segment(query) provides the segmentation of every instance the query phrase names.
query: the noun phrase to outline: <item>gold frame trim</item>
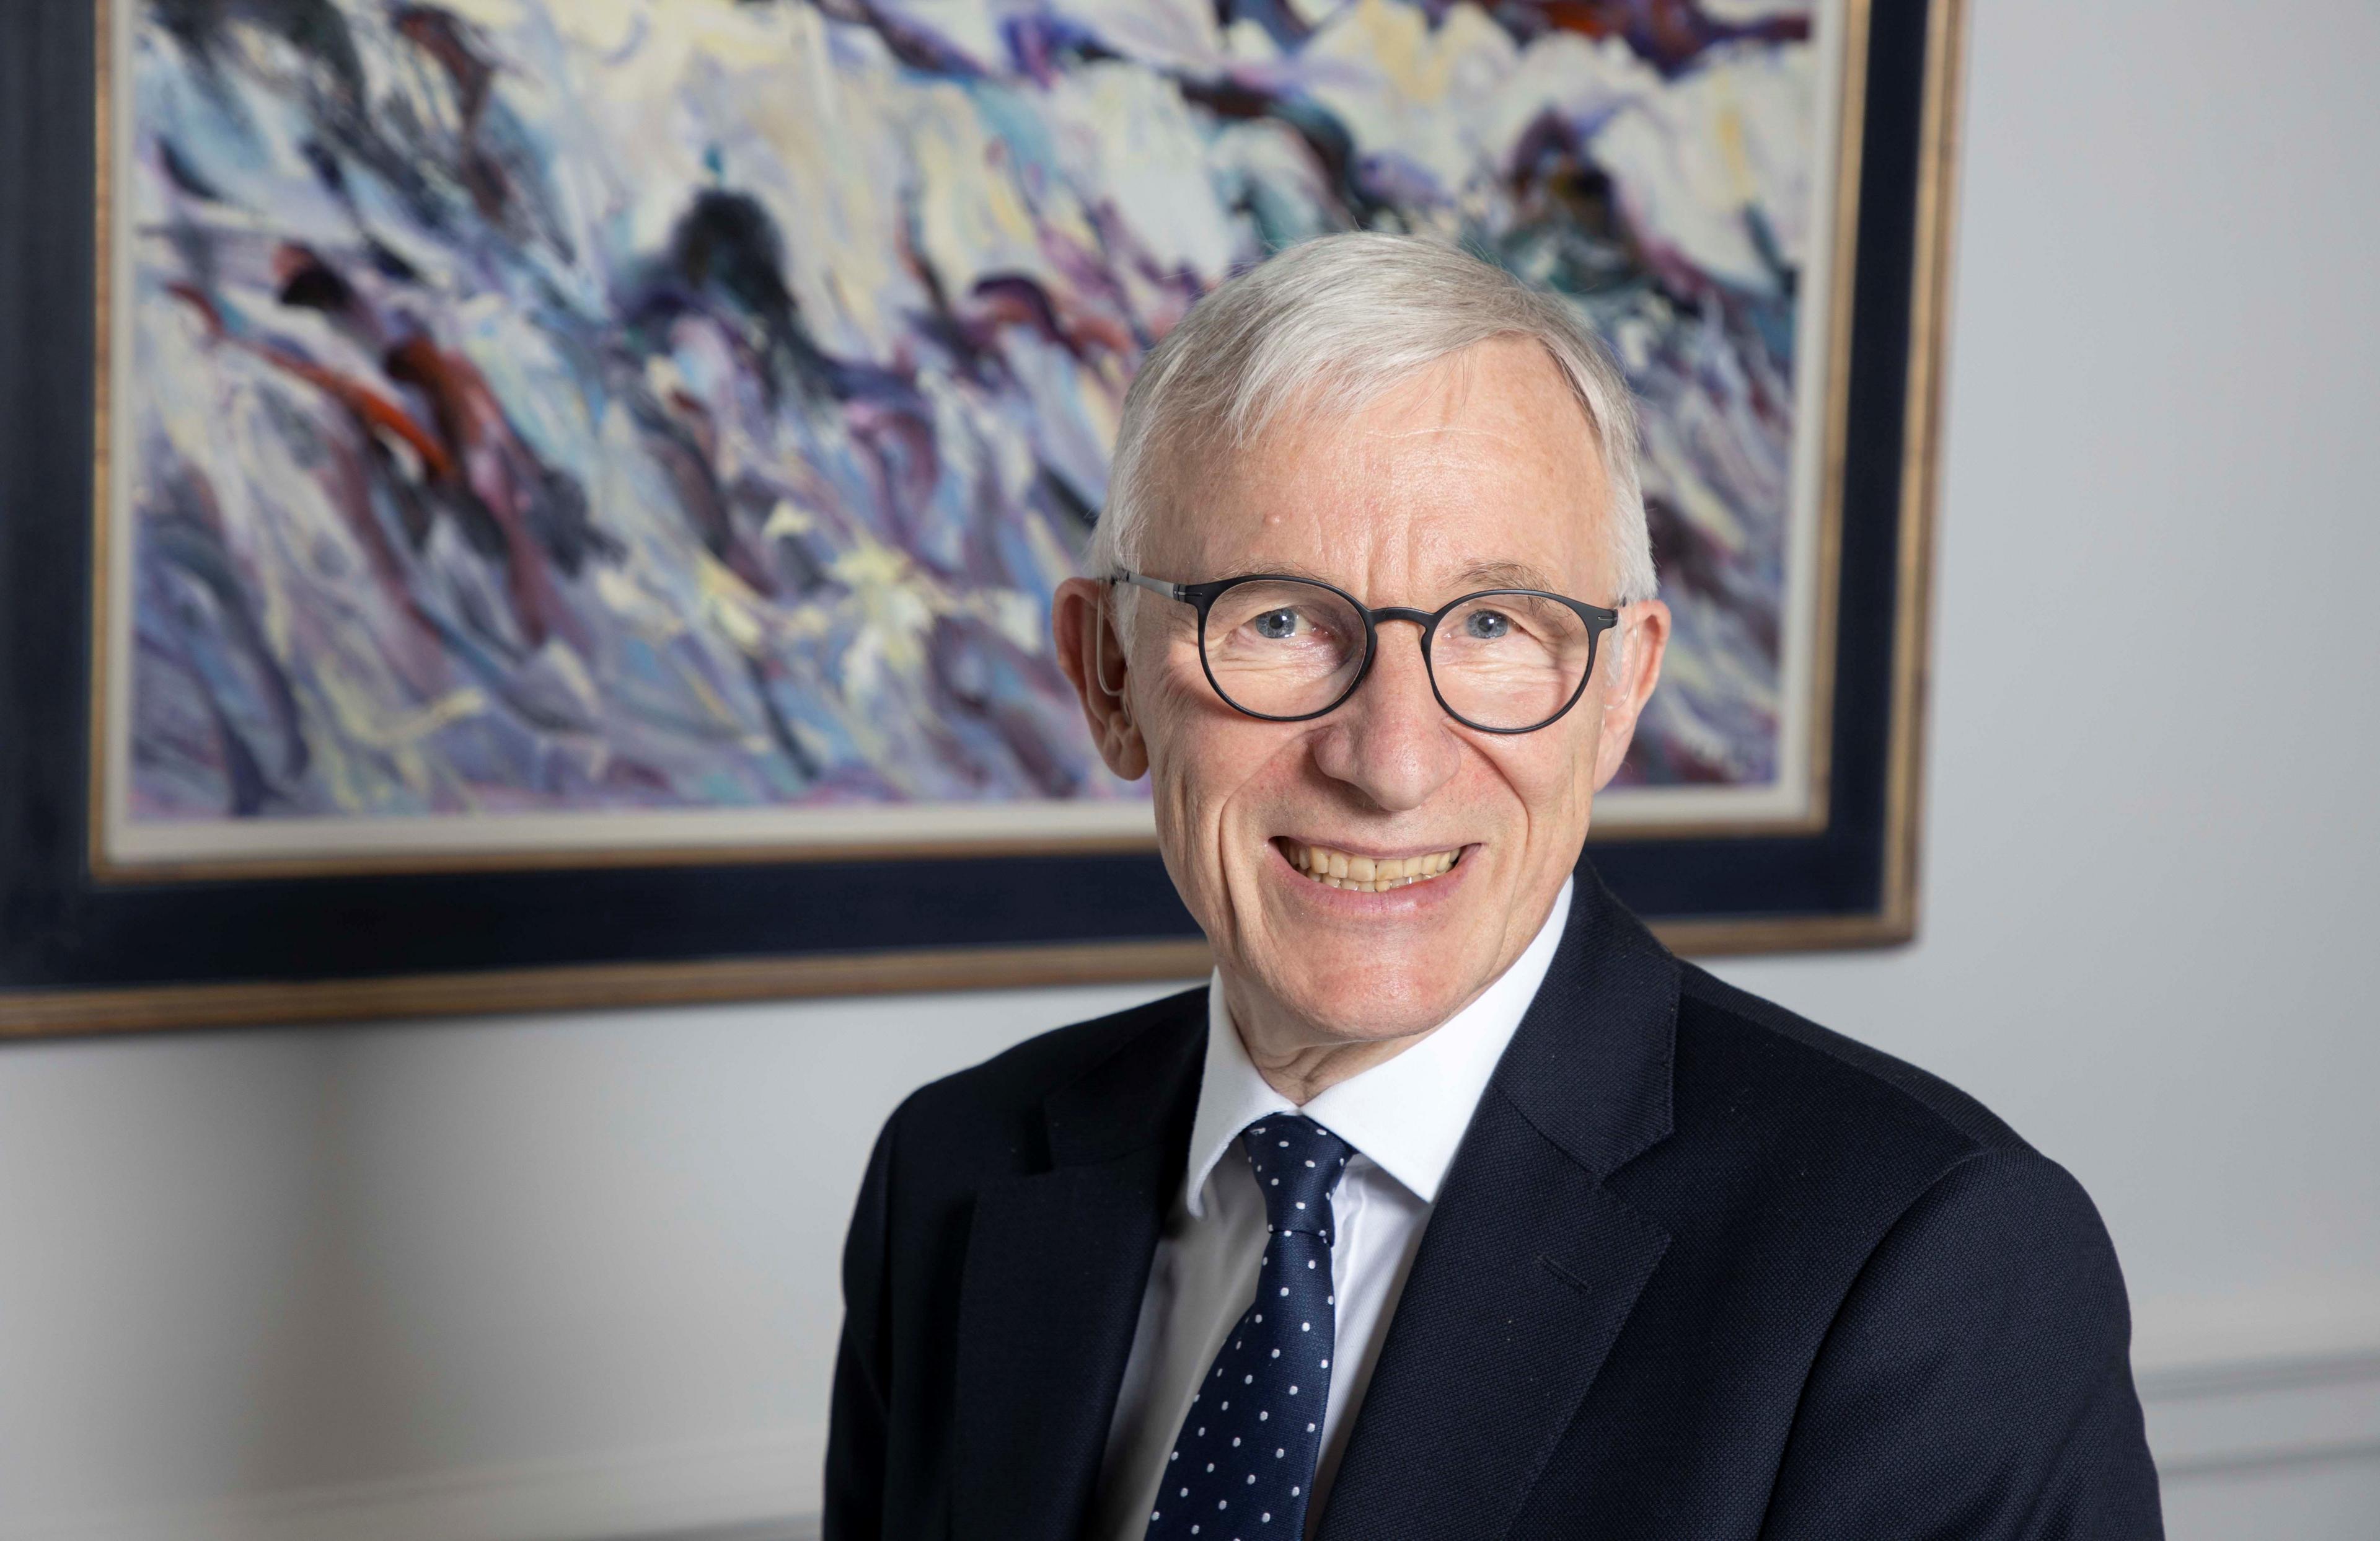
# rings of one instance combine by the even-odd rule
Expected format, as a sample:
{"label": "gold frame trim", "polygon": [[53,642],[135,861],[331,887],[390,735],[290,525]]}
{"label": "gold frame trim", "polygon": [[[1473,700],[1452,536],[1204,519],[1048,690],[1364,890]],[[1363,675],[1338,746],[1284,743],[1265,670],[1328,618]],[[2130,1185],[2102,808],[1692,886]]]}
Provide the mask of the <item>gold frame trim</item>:
{"label": "gold frame trim", "polygon": [[94,878],[104,877],[108,858],[105,850],[107,727],[102,700],[112,665],[109,589],[114,561],[111,535],[114,491],[115,319],[115,123],[114,0],[94,0],[94,318],[91,526],[91,555],[89,577],[91,614],[91,673],[87,689],[86,856]]}
{"label": "gold frame trim", "polygon": [[[267,981],[124,989],[0,991],[0,1039],[408,1016],[544,1011],[794,997],[1188,978],[1206,972],[1209,953],[1198,940],[899,952],[828,957],[593,965],[324,981]],[[1933,561],[1966,0],[1936,0],[1928,22],[1900,492],[1892,717],[1888,751],[1883,904],[1874,916],[1698,918],[1655,925],[1664,942],[1682,953],[1699,956],[1892,945],[1913,936],[1918,914],[1918,823],[1921,817]],[[98,251],[104,259],[113,219],[113,41],[110,0],[96,0],[99,102],[96,122]],[[113,263],[97,263],[94,510],[107,507]],[[1842,467],[1841,400],[1848,372],[1839,368],[1831,413],[1828,506],[1839,521]],[[1849,0],[1845,32],[1865,39],[1869,0]],[[103,725],[94,712],[91,778],[96,810]],[[105,521],[96,517],[93,585],[103,584]],[[1858,172],[1856,136],[1846,134],[1844,172]],[[1836,347],[1848,348],[1848,305],[1838,314]],[[103,627],[92,654],[94,672],[106,665]],[[99,871],[99,820],[91,819],[94,871]],[[93,588],[95,625],[104,603],[104,587]],[[1837,261],[1848,261],[1850,242],[1839,240]],[[1864,59],[1858,73],[1864,122]]]}
{"label": "gold frame trim", "polygon": [[927,992],[1200,977],[1212,966],[1203,940],[928,950],[805,958],[708,960],[677,963],[602,965],[308,981],[250,981],[216,985],[0,993],[0,1041],[67,1034],[125,1034],[165,1028],[227,1028],[370,1018],[486,1014],[740,1001],[776,998]]}
{"label": "gold frame trim", "polygon": [[1912,272],[1909,362],[1904,389],[1904,437],[1900,478],[1894,674],[1888,771],[1884,894],[1873,940],[1879,944],[1907,941],[1915,934],[1919,903],[1918,835],[1923,806],[1924,726],[1929,702],[1931,614],[1944,400],[1963,74],[1966,0],[1937,0],[1929,17]]}

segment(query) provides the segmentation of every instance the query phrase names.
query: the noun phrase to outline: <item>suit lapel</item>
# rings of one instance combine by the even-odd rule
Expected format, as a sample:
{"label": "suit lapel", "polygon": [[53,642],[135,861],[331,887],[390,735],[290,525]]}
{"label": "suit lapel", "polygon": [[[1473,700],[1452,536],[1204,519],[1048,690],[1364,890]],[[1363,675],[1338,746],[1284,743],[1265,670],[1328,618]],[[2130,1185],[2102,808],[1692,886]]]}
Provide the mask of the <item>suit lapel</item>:
{"label": "suit lapel", "polygon": [[1131,1347],[1150,1261],[1172,1190],[1181,1183],[1204,1050],[1204,994],[1186,997],[1183,1015],[1160,1022],[1044,1104],[1050,1170],[987,1183],[976,1200],[960,1292],[954,1418],[954,1536],[959,1541],[1072,1541],[1095,1491],[1116,1392]]}
{"label": "suit lapel", "polygon": [[1440,1191],[1322,1516],[1321,1541],[1405,1536],[1440,1541],[1494,1541],[1507,1533],[1546,1461],[1572,1422],[1670,1240],[1665,1230],[1613,1195],[1603,1182],[1616,1169],[1669,1134],[1678,965],[1582,865],[1569,927],[1553,965],[1485,1094]]}

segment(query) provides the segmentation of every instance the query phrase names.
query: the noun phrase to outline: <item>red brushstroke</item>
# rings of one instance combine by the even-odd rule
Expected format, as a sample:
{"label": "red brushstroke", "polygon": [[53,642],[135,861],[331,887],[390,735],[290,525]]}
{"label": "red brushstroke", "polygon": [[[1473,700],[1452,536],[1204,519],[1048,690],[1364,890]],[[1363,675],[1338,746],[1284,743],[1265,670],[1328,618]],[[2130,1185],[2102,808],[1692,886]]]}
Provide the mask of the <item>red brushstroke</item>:
{"label": "red brushstroke", "polygon": [[534,455],[519,441],[484,375],[464,355],[439,347],[427,337],[415,336],[391,349],[383,364],[391,379],[414,386],[429,398],[444,442],[453,447],[467,483],[495,520],[504,536],[508,561],[508,587],[515,612],[532,648],[540,646],[556,630],[583,647],[586,639],[554,588],[540,549],[528,523],[526,511],[536,486]]}
{"label": "red brushstroke", "polygon": [[[559,597],[526,515],[536,484],[536,457],[516,434],[486,379],[468,359],[418,335],[390,349],[383,362],[390,378],[419,390],[431,406],[436,430],[425,428],[395,400],[356,379],[272,345],[234,334],[212,298],[187,284],[174,284],[168,291],[194,308],[205,321],[212,341],[241,349],[322,391],[343,406],[368,432],[383,432],[404,443],[419,458],[426,480],[469,491],[487,509],[505,541],[508,597],[524,637],[533,649],[557,631],[584,649],[583,630]],[[396,574],[396,559],[376,525],[364,514],[350,516],[370,526],[365,537],[383,572]],[[419,617],[417,602],[406,592],[405,607]]]}
{"label": "red brushstroke", "polygon": [[169,285],[167,292],[191,305],[208,323],[212,340],[241,349],[317,387],[339,401],[369,430],[383,431],[400,439],[421,458],[426,473],[434,480],[451,478],[454,465],[444,447],[418,424],[399,405],[360,382],[272,346],[232,334],[212,299],[188,284]]}

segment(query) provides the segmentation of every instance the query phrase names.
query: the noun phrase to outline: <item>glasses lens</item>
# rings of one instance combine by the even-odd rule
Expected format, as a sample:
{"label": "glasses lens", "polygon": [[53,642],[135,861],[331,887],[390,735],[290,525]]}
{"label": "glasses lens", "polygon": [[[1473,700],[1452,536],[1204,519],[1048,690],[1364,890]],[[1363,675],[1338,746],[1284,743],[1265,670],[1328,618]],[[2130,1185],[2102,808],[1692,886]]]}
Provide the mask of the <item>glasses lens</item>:
{"label": "glasses lens", "polygon": [[1518,730],[1538,727],[1563,710],[1585,680],[1593,655],[1593,633],[1576,612],[1548,597],[1522,593],[1494,593],[1472,597],[1442,619],[1433,637],[1431,669],[1443,701],[1458,716],[1484,729]]}
{"label": "glasses lens", "polygon": [[1323,586],[1297,581],[1267,579],[1235,586],[1218,597],[1208,613],[1202,641],[1208,668],[1224,699],[1244,711],[1269,717],[1297,717],[1327,710],[1344,695],[1361,669],[1366,644],[1363,618],[1344,599]]}

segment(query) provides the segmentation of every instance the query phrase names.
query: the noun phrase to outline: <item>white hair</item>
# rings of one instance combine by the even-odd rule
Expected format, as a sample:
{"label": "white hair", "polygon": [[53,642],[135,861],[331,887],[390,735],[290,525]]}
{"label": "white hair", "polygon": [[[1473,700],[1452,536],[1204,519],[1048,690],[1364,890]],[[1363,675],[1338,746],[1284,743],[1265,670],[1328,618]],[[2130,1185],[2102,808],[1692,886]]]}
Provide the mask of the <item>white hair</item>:
{"label": "white hair", "polygon": [[[1105,504],[1087,552],[1092,575],[1103,578],[1141,560],[1148,524],[1168,456],[1210,443],[1247,444],[1287,408],[1345,414],[1450,355],[1495,338],[1534,339],[1560,368],[1597,442],[1610,496],[1606,516],[1619,605],[1654,597],[1656,581],[1638,469],[1636,414],[1626,382],[1597,339],[1560,300],[1468,254],[1419,237],[1360,232],[1329,236],[1288,248],[1205,296],[1148,357],[1125,397]],[[1224,575],[1163,575],[1193,581]]]}

